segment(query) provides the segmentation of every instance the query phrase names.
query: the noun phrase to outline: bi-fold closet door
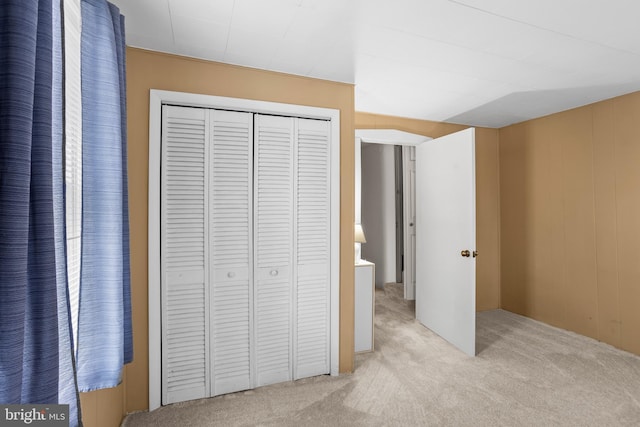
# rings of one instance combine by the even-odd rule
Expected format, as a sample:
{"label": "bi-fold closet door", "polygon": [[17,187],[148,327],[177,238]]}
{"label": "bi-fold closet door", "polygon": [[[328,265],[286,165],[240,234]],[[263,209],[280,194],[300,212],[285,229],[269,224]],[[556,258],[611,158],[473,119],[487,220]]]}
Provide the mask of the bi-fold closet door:
{"label": "bi-fold closet door", "polygon": [[226,393],[329,372],[329,284],[330,262],[329,237],[329,123],[325,121],[198,108],[163,106],[162,135],[161,229],[162,309],[162,399],[164,404]]}

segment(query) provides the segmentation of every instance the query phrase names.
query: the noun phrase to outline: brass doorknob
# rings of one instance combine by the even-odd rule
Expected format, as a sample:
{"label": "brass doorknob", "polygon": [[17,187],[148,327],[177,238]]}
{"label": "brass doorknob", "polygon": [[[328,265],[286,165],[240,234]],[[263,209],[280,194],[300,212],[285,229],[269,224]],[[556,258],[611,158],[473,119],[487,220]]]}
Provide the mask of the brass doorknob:
{"label": "brass doorknob", "polygon": [[461,252],[461,256],[466,257],[470,257],[471,255],[470,251],[468,250],[462,250]]}

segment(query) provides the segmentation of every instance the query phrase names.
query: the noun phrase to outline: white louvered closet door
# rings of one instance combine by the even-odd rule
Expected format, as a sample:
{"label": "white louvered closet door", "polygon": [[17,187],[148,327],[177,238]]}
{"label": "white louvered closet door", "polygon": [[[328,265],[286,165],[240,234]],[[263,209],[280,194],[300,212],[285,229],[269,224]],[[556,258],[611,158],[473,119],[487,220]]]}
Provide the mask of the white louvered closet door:
{"label": "white louvered closet door", "polygon": [[211,119],[210,184],[209,188],[210,202],[210,214],[211,294],[211,340],[212,396],[252,388],[251,361],[251,333],[253,321],[252,246],[253,114],[238,112],[210,110]]}
{"label": "white louvered closet door", "polygon": [[228,393],[274,383],[330,373],[330,123],[326,121],[187,107],[163,106],[161,180],[162,403],[166,404]]}
{"label": "white louvered closet door", "polygon": [[206,244],[208,211],[206,185],[209,167],[207,160],[207,144],[209,128],[207,109],[163,106],[162,113],[161,226],[162,370],[162,402],[166,404],[209,396],[210,390],[209,375],[209,300],[208,277],[208,250]]}
{"label": "white louvered closet door", "polygon": [[294,118],[260,115],[255,115],[255,140],[254,144],[255,166],[254,188],[255,278],[255,345],[256,387],[292,379],[292,308],[293,286],[292,282],[293,240],[293,152]]}
{"label": "white louvered closet door", "polygon": [[295,172],[296,222],[295,247],[296,251],[295,310],[294,365],[294,379],[330,373],[330,196],[330,157],[329,122],[319,120],[297,119]]}

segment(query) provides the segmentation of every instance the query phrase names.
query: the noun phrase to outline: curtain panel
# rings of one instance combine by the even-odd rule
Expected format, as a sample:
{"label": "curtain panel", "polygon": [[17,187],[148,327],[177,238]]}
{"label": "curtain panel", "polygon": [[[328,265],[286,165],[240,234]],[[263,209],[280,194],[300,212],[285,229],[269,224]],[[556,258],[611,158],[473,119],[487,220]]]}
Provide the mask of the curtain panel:
{"label": "curtain panel", "polygon": [[115,386],[121,382],[122,365],[132,360],[129,266],[129,242],[126,141],[126,108],[124,19],[117,8],[103,0],[82,0],[82,26],[81,53],[82,75],[82,160],[83,166],[82,189],[82,248],[77,357],[79,389],[85,391]]}
{"label": "curtain panel", "polygon": [[75,343],[69,299],[65,214],[65,165],[64,35],[60,0],[3,0],[0,4],[0,404],[66,403],[70,405],[70,425],[81,424],[77,391],[116,386],[121,380],[123,365],[132,360],[126,136],[126,105],[124,20],[116,7],[103,0],[81,0],[82,28],[81,40],[83,131],[83,192],[81,272],[77,338]]}
{"label": "curtain panel", "polygon": [[0,153],[0,265],[3,271],[0,275],[0,401],[8,403],[28,402],[33,403],[56,402],[58,393],[58,323],[55,236],[53,207],[52,122],[53,73],[62,72],[53,69],[52,52],[53,30],[52,1],[14,1],[2,1],[0,48],[2,55],[0,67],[0,139],[2,146]]}

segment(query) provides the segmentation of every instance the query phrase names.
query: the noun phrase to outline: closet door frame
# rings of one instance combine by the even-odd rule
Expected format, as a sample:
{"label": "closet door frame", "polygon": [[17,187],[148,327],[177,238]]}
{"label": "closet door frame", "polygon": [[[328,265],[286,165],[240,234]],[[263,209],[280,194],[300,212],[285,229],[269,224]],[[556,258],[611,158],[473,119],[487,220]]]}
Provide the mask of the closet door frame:
{"label": "closet door frame", "polygon": [[337,376],[339,371],[339,258],[340,173],[340,110],[334,109],[234,98],[150,89],[149,142],[149,182],[148,205],[148,300],[149,384],[149,411],[161,407],[161,311],[160,230],[161,224],[160,215],[161,143],[162,105],[170,105],[205,108],[326,120],[330,121],[330,187],[330,223],[331,270],[330,278],[330,375]]}

